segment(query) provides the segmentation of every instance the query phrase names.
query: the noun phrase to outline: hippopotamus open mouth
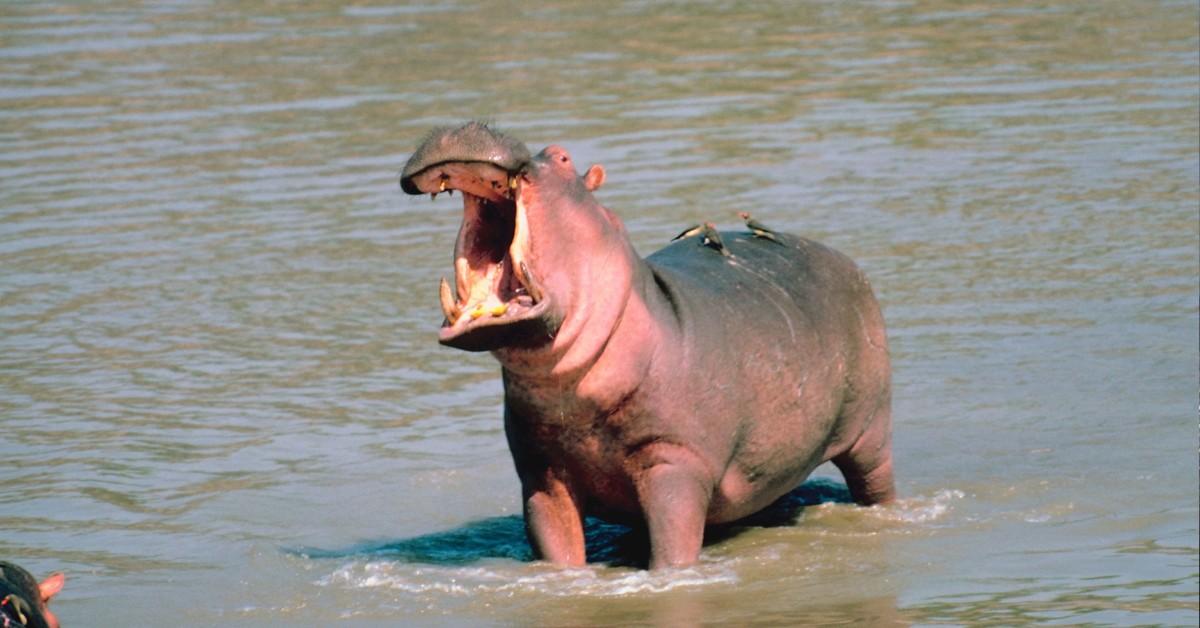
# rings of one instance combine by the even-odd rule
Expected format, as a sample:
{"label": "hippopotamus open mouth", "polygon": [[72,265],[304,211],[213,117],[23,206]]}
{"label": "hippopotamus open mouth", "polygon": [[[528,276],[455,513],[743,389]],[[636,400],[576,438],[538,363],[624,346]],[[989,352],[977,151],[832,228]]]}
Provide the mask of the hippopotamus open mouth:
{"label": "hippopotamus open mouth", "polygon": [[403,190],[410,194],[427,193],[434,197],[443,192],[461,191],[463,198],[463,219],[454,249],[454,288],[442,278],[439,297],[445,318],[438,341],[449,346],[473,351],[488,350],[504,345],[526,344],[535,339],[548,339],[548,335],[539,331],[547,325],[540,319],[547,308],[544,293],[532,272],[525,209],[519,199],[520,171],[531,161],[530,153],[522,143],[474,121],[458,128],[435,130],[407,162],[400,179]]}

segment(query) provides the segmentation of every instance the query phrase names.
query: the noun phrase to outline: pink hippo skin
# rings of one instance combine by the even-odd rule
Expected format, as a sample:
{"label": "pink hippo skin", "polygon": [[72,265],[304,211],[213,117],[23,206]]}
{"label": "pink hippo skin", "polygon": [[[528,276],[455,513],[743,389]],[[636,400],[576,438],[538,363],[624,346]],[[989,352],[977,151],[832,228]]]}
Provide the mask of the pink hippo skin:
{"label": "pink hippo skin", "polygon": [[522,144],[483,125],[471,123],[459,128],[436,130],[407,163],[401,180],[404,190],[414,194],[461,190],[465,215],[456,246],[454,288],[443,280],[442,303],[446,318],[439,336],[441,344],[473,351],[490,350],[503,368],[506,434],[523,489],[525,521],[532,547],[543,560],[578,566],[586,561],[582,522],[585,514],[646,525],[650,536],[650,568],[689,565],[698,559],[706,525],[733,521],[757,512],[799,485],[822,462],[833,460],[860,505],[894,500],[891,448],[890,371],[883,318],[867,279],[849,258],[816,242],[795,236],[700,230],[643,259],[632,248],[621,220],[591,194],[603,183],[604,169],[593,165],[581,178],[565,150],[553,145],[532,157]]}

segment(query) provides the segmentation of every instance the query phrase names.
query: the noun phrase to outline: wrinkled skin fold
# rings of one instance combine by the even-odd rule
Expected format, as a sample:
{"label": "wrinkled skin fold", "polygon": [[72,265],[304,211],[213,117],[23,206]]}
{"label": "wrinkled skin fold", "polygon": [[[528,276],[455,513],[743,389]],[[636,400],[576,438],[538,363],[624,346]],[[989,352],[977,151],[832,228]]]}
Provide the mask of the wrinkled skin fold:
{"label": "wrinkled skin fold", "polygon": [[800,484],[820,464],[831,459],[842,472],[855,499],[862,504],[884,503],[894,499],[891,448],[890,370],[883,318],[866,277],[847,257],[814,241],[780,233],[726,232],[687,236],[642,260],[632,248],[621,220],[592,195],[604,182],[604,169],[594,165],[580,176],[566,150],[552,145],[532,157],[521,143],[481,124],[434,131],[402,171],[402,187],[411,194],[462,193],[463,221],[455,247],[452,282],[442,281],[440,296],[445,318],[438,340],[449,347],[491,352],[502,366],[506,434],[522,486],[526,523],[532,547],[543,559],[569,566],[585,562],[582,519],[589,514],[648,527],[652,568],[689,565],[698,559],[706,524],[729,522],[753,514]]}

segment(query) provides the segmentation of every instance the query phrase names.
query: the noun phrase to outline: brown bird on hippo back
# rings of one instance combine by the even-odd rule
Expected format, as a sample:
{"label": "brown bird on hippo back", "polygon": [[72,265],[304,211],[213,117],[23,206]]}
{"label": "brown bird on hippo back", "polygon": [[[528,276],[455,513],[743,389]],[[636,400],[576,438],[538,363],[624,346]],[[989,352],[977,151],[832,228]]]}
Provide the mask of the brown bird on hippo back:
{"label": "brown bird on hippo back", "polygon": [[643,259],[634,251],[621,220],[592,196],[605,177],[601,166],[592,166],[580,177],[565,149],[551,145],[534,156],[519,142],[484,125],[473,123],[434,131],[407,162],[400,181],[405,192],[422,195],[455,188],[463,193],[463,218],[454,252],[455,281],[441,290],[445,319],[438,340],[447,347],[490,352],[500,363],[504,385],[505,431],[522,487],[526,528],[537,555],[559,564],[580,565],[586,561],[582,520],[587,514],[645,525],[649,530],[652,568],[687,565],[698,560],[706,525],[733,521],[759,511],[798,485],[820,464],[831,459],[844,475],[854,499],[865,505],[894,499],[891,450],[890,371],[883,319],[867,279],[849,258],[812,240],[771,232],[773,238],[741,232],[712,233],[702,247],[688,237]]}
{"label": "brown bird on hippo back", "polygon": [[743,220],[747,227],[754,236],[766,239],[778,243],[780,242],[775,236],[774,232],[763,225],[753,218],[748,212],[742,211],[737,213]]}

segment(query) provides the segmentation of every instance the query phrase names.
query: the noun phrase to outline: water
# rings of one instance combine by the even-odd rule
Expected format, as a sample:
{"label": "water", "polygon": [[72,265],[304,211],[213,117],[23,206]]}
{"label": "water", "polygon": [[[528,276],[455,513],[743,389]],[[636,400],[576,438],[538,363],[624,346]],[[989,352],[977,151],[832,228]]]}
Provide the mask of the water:
{"label": "water", "polygon": [[[1200,344],[1200,10],[1194,2],[822,2],[765,4],[445,3],[418,6],[360,3],[115,2],[25,2],[0,5],[0,552],[40,574],[64,569],[69,583],[54,605],[66,625],[563,625],[1067,623],[1196,625],[1198,614],[1197,348]],[[697,567],[666,574],[639,571],[637,533],[596,524],[590,539],[606,562],[566,571],[530,561],[521,539],[519,494],[501,429],[498,372],[491,358],[437,347],[437,278],[448,273],[459,204],[402,196],[397,171],[430,126],[486,118],[533,146],[562,143],[580,164],[603,162],[610,175],[598,198],[622,216],[643,255],[700,218],[734,228],[741,208],[776,228],[818,238],[853,256],[870,274],[888,318],[895,372],[896,457],[901,503],[877,510],[846,505],[831,467],[799,491],[782,521],[716,533]]]}

